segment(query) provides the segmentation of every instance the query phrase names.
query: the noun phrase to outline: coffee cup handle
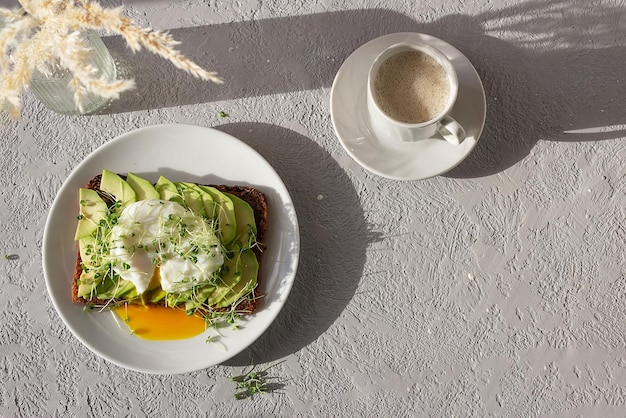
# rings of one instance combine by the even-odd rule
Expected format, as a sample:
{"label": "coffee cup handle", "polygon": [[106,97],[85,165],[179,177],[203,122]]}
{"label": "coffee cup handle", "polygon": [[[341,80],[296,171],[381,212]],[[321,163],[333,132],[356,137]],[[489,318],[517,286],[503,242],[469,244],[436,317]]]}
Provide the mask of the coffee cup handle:
{"label": "coffee cup handle", "polygon": [[450,143],[454,145],[458,145],[465,139],[466,135],[464,128],[455,120],[449,116],[445,116],[442,120],[438,122],[438,130],[445,140]]}

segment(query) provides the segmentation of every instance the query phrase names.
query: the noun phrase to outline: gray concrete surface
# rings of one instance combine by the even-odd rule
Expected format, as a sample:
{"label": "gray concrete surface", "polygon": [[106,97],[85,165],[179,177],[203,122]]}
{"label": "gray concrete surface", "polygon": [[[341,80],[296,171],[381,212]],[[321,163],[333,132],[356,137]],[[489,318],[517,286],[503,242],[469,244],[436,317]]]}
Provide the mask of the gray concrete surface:
{"label": "gray concrete surface", "polygon": [[[623,416],[626,406],[626,164],[626,9],[621,1],[366,1],[276,1],[244,0],[239,2],[108,0],[105,5],[122,5],[141,23],[169,31],[182,42],[181,50],[202,64],[225,75],[228,82],[221,89],[196,81],[145,53],[131,54],[116,37],[104,38],[124,72],[135,75],[139,87],[101,114],[85,118],[54,115],[26,93],[22,120],[2,119],[0,169],[0,252],[15,257],[0,260],[0,416],[438,416]],[[133,373],[102,360],[82,345],[61,322],[47,295],[41,260],[42,235],[48,210],[63,180],[86,155],[110,139],[136,128],[159,123],[189,123],[215,127],[243,139],[267,158],[286,182],[299,216],[302,242],[301,260],[293,290],[281,314],[265,334],[246,351],[221,365],[186,375],[158,376]],[[425,32],[449,41],[467,55],[484,81],[488,106],[487,122],[480,143],[465,162],[444,176],[422,181],[396,182],[369,174],[350,158],[334,136],[328,105],[333,76],[345,58],[359,45],[378,36],[399,31]],[[235,402],[230,377],[252,361],[261,365],[286,360],[274,369],[283,387],[270,395]]]}

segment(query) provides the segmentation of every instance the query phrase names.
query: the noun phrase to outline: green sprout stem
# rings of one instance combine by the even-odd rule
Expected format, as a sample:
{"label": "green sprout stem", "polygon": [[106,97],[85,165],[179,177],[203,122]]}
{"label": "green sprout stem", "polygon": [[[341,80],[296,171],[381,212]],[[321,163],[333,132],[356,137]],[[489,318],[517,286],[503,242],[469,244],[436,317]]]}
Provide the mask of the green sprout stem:
{"label": "green sprout stem", "polygon": [[268,370],[281,363],[285,360],[275,363],[260,371],[255,371],[256,366],[253,364],[247,372],[244,370],[243,374],[231,377],[231,381],[236,383],[236,391],[234,397],[237,400],[244,399],[260,393],[269,393],[268,380],[273,378],[267,375]]}

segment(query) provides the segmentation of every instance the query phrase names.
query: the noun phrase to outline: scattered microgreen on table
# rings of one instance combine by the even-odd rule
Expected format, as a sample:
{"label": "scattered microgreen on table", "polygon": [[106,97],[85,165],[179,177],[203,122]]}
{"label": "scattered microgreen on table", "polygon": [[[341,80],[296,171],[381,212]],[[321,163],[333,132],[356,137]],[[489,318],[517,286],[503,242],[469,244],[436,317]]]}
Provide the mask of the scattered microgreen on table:
{"label": "scattered microgreen on table", "polygon": [[270,383],[270,380],[277,378],[275,377],[268,376],[268,370],[283,362],[283,361],[275,363],[260,371],[255,371],[257,365],[252,365],[248,371],[243,370],[243,374],[231,377],[231,381],[236,383],[236,391],[234,397],[238,400],[249,398],[256,394],[265,393],[269,393],[276,389],[277,387],[282,386],[275,383]]}

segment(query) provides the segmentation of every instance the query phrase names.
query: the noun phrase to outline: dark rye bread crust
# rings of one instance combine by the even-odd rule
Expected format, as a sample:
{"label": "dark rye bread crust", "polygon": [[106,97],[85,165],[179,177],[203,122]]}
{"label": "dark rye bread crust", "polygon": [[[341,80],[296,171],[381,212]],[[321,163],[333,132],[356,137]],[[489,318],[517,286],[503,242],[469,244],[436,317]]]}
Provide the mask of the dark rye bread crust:
{"label": "dark rye bread crust", "polygon": [[[259,273],[257,279],[257,285],[250,299],[242,301],[236,308],[237,311],[249,314],[254,312],[258,305],[260,299],[260,295],[258,290],[261,279],[261,260],[264,248],[264,239],[267,231],[268,221],[268,213],[267,202],[264,194],[260,191],[252,187],[240,186],[214,185],[208,185],[222,192],[226,192],[236,196],[249,204],[253,208],[257,230],[257,241],[258,245],[253,248],[253,250],[259,263]],[[96,299],[86,299],[78,296],[78,280],[82,272],[80,251],[78,253],[72,281],[72,298],[74,302],[83,304],[104,305],[111,301]],[[99,191],[100,187],[101,175],[97,175],[84,186],[88,189]],[[105,196],[101,196],[109,204],[114,202],[108,202]],[[119,176],[125,179],[125,176],[121,175]]]}

